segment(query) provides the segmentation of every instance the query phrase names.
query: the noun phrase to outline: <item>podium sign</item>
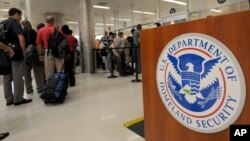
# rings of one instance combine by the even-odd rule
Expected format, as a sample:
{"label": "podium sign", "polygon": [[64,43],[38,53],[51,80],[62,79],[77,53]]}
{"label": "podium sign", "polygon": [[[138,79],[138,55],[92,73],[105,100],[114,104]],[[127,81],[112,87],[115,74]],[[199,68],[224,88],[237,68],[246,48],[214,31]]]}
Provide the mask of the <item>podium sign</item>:
{"label": "podium sign", "polygon": [[218,141],[222,140],[229,141],[229,127],[233,124],[250,124],[249,114],[250,116],[249,98],[246,96],[250,88],[246,87],[245,80],[247,81],[250,76],[246,74],[250,66],[250,56],[247,52],[250,29],[247,23],[250,23],[250,11],[242,12],[194,21],[151,29],[142,31],[141,37],[141,41],[143,84],[145,131],[146,141],[182,141],[184,138],[188,141]]}
{"label": "podium sign", "polygon": [[157,74],[157,83],[159,92],[163,102],[171,115],[180,123],[190,129],[198,132],[209,133],[217,132],[229,127],[237,119],[241,112],[245,101],[245,82],[242,71],[236,59],[230,51],[219,41],[207,35],[194,33],[184,34],[175,38],[166,45],[159,58],[156,72]]}

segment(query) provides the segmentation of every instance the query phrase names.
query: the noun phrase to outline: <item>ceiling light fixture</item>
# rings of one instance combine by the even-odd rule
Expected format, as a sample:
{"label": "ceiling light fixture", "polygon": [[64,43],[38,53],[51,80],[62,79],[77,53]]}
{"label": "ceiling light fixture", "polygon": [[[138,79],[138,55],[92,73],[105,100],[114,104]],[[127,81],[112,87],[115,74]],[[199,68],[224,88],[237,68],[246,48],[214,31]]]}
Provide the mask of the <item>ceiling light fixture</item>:
{"label": "ceiling light fixture", "polygon": [[141,11],[135,10],[132,11],[135,13],[146,14],[150,15],[154,15],[156,13],[148,12]]}
{"label": "ceiling light fixture", "polygon": [[104,6],[95,5],[92,7],[96,8],[103,9],[110,9],[110,7]]}
{"label": "ceiling light fixture", "polygon": [[181,5],[187,5],[187,3],[174,0],[163,0],[161,1],[169,2]]}
{"label": "ceiling light fixture", "polygon": [[[98,25],[103,26],[104,24],[102,23],[96,23],[96,25]],[[114,24],[105,24],[106,26],[114,26]]]}
{"label": "ceiling light fixture", "polygon": [[210,9],[210,11],[217,12],[217,13],[221,13],[223,11],[216,9]]}
{"label": "ceiling light fixture", "polygon": [[0,11],[8,12],[10,10],[8,9],[0,9]]}
{"label": "ceiling light fixture", "polygon": [[69,21],[66,23],[71,24],[78,24],[78,22]]}
{"label": "ceiling light fixture", "polygon": [[[131,21],[131,19],[125,19],[119,18],[119,21]],[[116,19],[112,17],[109,19],[113,20]]]}

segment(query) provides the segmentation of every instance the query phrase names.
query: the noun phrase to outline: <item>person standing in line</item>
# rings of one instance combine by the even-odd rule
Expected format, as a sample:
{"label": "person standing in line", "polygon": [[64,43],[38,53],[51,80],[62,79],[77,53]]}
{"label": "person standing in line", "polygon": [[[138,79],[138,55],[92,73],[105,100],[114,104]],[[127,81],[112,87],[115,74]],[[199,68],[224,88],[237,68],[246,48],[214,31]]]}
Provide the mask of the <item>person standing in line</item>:
{"label": "person standing in line", "polygon": [[140,24],[138,24],[136,30],[134,32],[132,38],[133,36],[133,46],[134,48],[133,53],[133,57],[137,63],[138,71],[138,73],[141,73],[141,62],[140,47],[140,33],[142,29],[142,25]]}
{"label": "person standing in line", "polygon": [[[43,47],[39,47],[41,48],[37,47],[37,51],[39,55],[39,60],[43,65],[44,68],[44,57],[45,51],[44,53],[45,49],[44,51]],[[38,32],[41,28],[45,27],[45,24],[43,23],[39,23],[40,24],[37,24],[36,28],[37,30],[37,34]],[[44,79],[45,77],[45,71],[44,73]]]}
{"label": "person standing in line", "polygon": [[[54,17],[50,16],[49,16],[47,17],[46,18],[46,23],[45,27],[42,27],[38,32],[36,41],[39,52],[39,59],[40,61],[44,61],[45,69],[45,74],[46,80],[47,80],[49,76],[55,72],[62,72],[63,70],[64,62],[64,58],[58,58],[54,57],[48,48],[49,47],[48,45],[49,37],[53,32],[54,34],[55,29],[54,22]],[[43,51],[45,53],[44,56],[42,55]]]}
{"label": "person standing in line", "polygon": [[109,72],[109,68],[108,61],[109,63],[108,52],[109,45],[108,40],[108,32],[106,31],[105,30],[104,35],[100,40],[100,49],[101,49],[100,53],[102,57],[103,61],[103,66],[104,64],[103,69],[107,72]]}
{"label": "person standing in line", "polygon": [[114,39],[114,47],[113,52],[115,60],[117,66],[117,70],[118,70],[120,76],[126,76],[126,72],[125,74],[124,70],[122,63],[122,57],[124,57],[124,49],[120,49],[124,47],[125,47],[126,40],[123,35],[125,34],[123,32],[119,32],[117,38]]}
{"label": "person standing in line", "polygon": [[[0,50],[3,50],[8,53],[11,58],[14,54],[13,50],[12,49],[1,42],[0,43]],[[6,133],[0,133],[0,140],[2,140],[9,136],[9,132],[4,132]]]}
{"label": "person standing in line", "polygon": [[[23,98],[24,94],[24,82],[23,78],[25,71],[25,61],[26,60],[23,59],[16,61],[12,61],[12,71],[10,74],[6,75],[3,76],[4,94],[5,94],[6,104],[7,106],[10,105],[14,104],[16,106],[23,104],[26,104],[32,102],[32,100]],[[6,22],[5,26],[7,30],[6,35],[6,39],[5,43],[11,46],[19,47],[22,49],[17,52],[15,52],[16,54],[21,55],[22,55],[21,58],[23,58],[24,54],[25,46],[25,40],[22,27],[20,23],[22,16],[22,11],[16,8],[11,8],[8,13],[9,17]],[[12,91],[12,82],[13,80],[14,88],[14,94]]]}
{"label": "person standing in line", "polygon": [[[27,94],[29,94],[33,93],[33,89],[32,82],[31,71],[33,67],[33,69],[34,75],[37,87],[37,92],[40,93],[42,92],[44,84],[44,64],[38,60],[36,62],[35,60],[33,64],[26,62],[25,75],[25,82],[26,90]],[[22,23],[24,30],[25,41],[28,48],[29,45],[36,46],[36,42],[37,34],[35,30],[32,27],[29,21],[27,20],[23,21],[22,22]]]}
{"label": "person standing in line", "polygon": [[74,62],[76,47],[75,41],[75,37],[72,35],[73,31],[69,29],[70,28],[66,25],[63,25],[61,29],[66,38],[66,39],[68,43],[69,49],[70,53],[69,51],[69,56],[65,58],[65,65],[64,63],[65,67],[65,74],[68,74],[70,82],[70,86],[72,87],[75,86],[75,82],[74,69]]}

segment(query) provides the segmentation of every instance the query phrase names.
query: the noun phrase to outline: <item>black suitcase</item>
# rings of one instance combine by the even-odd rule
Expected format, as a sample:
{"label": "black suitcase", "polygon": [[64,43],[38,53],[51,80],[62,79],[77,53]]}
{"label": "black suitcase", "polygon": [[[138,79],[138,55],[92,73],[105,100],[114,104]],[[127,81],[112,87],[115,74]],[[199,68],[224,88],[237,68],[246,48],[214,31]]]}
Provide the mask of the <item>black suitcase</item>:
{"label": "black suitcase", "polygon": [[69,80],[68,76],[64,73],[62,72],[58,72],[60,73],[55,73],[49,76],[49,77],[47,81],[43,91],[40,97],[44,102],[45,104],[50,103],[59,103],[63,104],[65,98],[67,94],[67,90],[69,85]]}

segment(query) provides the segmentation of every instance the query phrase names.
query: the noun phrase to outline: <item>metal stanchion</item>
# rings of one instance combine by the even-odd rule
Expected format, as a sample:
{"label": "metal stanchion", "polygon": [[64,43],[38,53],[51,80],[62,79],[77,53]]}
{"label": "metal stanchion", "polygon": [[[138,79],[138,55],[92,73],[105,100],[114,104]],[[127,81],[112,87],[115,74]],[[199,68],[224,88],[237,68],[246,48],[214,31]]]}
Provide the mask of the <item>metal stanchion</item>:
{"label": "metal stanchion", "polygon": [[113,71],[112,67],[114,64],[113,63],[113,59],[112,61],[113,57],[113,52],[111,47],[110,49],[108,49],[110,53],[111,57],[109,58],[111,62],[110,71],[111,75],[106,78],[115,78],[118,76],[115,76]]}
{"label": "metal stanchion", "polygon": [[142,80],[138,78],[138,54],[137,49],[138,49],[140,48],[136,48],[135,51],[135,68],[136,76],[135,74],[136,78],[136,79],[130,81],[133,82],[142,82]]}
{"label": "metal stanchion", "polygon": [[97,73],[96,72],[96,63],[97,65],[96,60],[97,62],[96,57],[96,49],[93,49],[92,54],[93,52],[92,56],[93,54],[93,74]]}

